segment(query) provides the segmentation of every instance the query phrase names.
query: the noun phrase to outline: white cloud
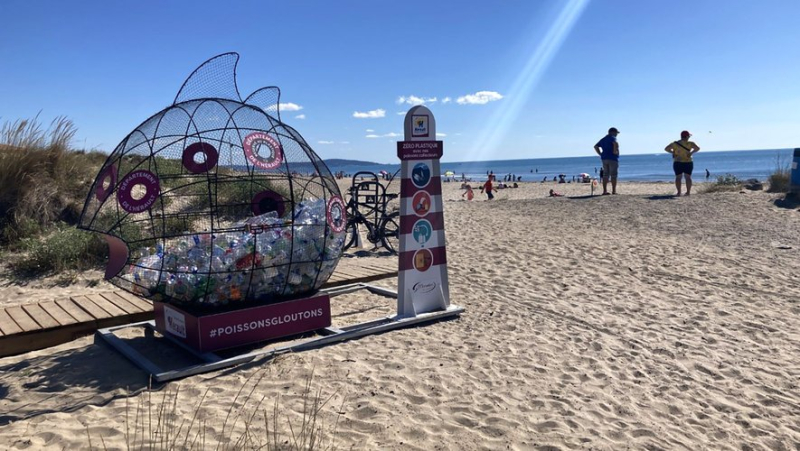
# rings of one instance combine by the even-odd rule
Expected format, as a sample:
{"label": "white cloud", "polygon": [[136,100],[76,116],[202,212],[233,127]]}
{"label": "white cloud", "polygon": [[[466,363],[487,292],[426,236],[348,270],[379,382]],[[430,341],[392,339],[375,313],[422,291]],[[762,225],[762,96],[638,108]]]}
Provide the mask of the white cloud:
{"label": "white cloud", "polygon": [[490,102],[499,100],[503,98],[501,94],[491,91],[480,91],[473,94],[462,96],[457,99],[457,103],[462,105],[467,104],[478,104],[482,105]]}
{"label": "white cloud", "polygon": [[330,144],[334,144],[334,141],[329,141],[321,140],[317,142],[319,143],[317,144],[322,144],[326,145]]}
{"label": "white cloud", "polygon": [[391,132],[381,135],[373,134],[369,134],[364,137],[374,139],[377,138],[391,138],[403,136],[399,133]]}
{"label": "white cloud", "polygon": [[301,114],[294,117],[297,119],[306,119],[306,115],[305,114]]}
{"label": "white cloud", "polygon": [[437,131],[436,136],[439,137],[445,137],[448,136],[444,133],[438,133]]}
{"label": "white cloud", "polygon": [[283,111],[298,111],[303,109],[303,107],[299,105],[292,103],[280,103],[280,110]]}
{"label": "white cloud", "polygon": [[397,100],[397,104],[422,105],[429,103],[433,103],[437,102],[437,97],[431,97],[426,99],[412,95],[409,96],[399,96]]}
{"label": "white cloud", "polygon": [[449,97],[445,97],[442,99],[442,103],[445,104],[447,104],[451,102],[453,100]]}
{"label": "white cloud", "polygon": [[395,114],[400,115],[405,115],[408,113],[405,111],[400,111],[402,112],[398,112]]}
{"label": "white cloud", "polygon": [[365,131],[368,133],[372,133],[375,131],[372,129],[366,129]]}
{"label": "white cloud", "polygon": [[381,109],[372,110],[367,112],[359,112],[357,111],[353,113],[353,118],[381,118],[385,117],[385,110]]}
{"label": "white cloud", "polygon": [[340,144],[350,144],[350,142],[348,141],[344,141],[340,142]]}

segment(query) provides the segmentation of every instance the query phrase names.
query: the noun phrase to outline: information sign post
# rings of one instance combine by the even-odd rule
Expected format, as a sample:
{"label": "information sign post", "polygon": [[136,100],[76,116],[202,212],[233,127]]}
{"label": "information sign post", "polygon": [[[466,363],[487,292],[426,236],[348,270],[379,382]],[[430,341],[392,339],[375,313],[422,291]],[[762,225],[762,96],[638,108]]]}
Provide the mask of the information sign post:
{"label": "information sign post", "polygon": [[435,119],[431,111],[423,106],[415,106],[406,113],[404,128],[404,141],[397,142],[397,152],[401,162],[401,173],[400,242],[398,282],[398,317],[412,317],[422,313],[448,309],[450,303],[446,259],[441,177],[439,160],[443,154],[443,141],[435,141],[436,133]]}

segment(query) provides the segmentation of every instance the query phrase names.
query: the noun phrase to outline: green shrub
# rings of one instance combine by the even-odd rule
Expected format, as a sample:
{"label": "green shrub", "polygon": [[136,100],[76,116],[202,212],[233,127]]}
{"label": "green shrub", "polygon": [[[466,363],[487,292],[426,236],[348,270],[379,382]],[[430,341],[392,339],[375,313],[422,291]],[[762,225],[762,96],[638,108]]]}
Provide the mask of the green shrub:
{"label": "green shrub", "polygon": [[52,272],[60,272],[69,269],[81,270],[98,267],[105,261],[108,252],[105,243],[98,234],[82,231],[66,225],[61,224],[53,233],[44,238],[25,238],[20,241],[20,247],[24,254],[12,265],[15,272],[30,275],[34,275]]}
{"label": "green shrub", "polygon": [[734,174],[725,174],[721,176],[718,176],[716,182],[711,184],[707,184],[704,188],[704,192],[708,193],[719,192],[739,191],[742,187],[742,182]]}

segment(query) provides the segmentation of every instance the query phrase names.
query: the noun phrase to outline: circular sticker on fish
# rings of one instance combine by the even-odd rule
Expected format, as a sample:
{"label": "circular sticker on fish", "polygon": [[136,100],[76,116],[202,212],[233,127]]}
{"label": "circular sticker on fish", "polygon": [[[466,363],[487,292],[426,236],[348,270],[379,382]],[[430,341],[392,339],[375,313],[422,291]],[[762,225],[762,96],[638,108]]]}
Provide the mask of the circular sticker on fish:
{"label": "circular sticker on fish", "polygon": [[433,256],[431,251],[427,249],[421,249],[414,254],[413,260],[413,264],[415,269],[421,272],[427,271],[432,265],[433,261]]}
{"label": "circular sticker on fish", "polygon": [[284,216],[285,210],[285,199],[279,194],[270,190],[265,190],[255,195],[251,202],[251,209],[255,216],[259,216],[275,210],[279,218]]}
{"label": "circular sticker on fish", "polygon": [[98,178],[95,193],[96,197],[100,202],[104,202],[108,198],[117,182],[118,174],[117,167],[113,165],[108,166],[103,170]]}
{"label": "circular sticker on fish", "polygon": [[430,240],[433,231],[432,226],[429,221],[422,219],[416,222],[413,227],[412,231],[412,235],[414,239],[420,246],[424,246],[426,242]]}
{"label": "circular sticker on fish", "polygon": [[[210,144],[202,142],[197,142],[190,145],[185,148],[182,157],[183,166],[192,173],[197,174],[207,172],[214,168],[217,164],[218,160],[218,151]],[[202,162],[198,162],[196,158],[198,154],[202,154],[203,158]]]}
{"label": "circular sticker on fish", "polygon": [[346,223],[346,210],[345,205],[341,197],[337,196],[332,196],[327,203],[327,212],[326,217],[329,225],[334,233],[340,233],[345,229]]}
{"label": "circular sticker on fish", "polygon": [[260,132],[255,132],[250,134],[244,139],[243,144],[244,152],[247,160],[255,166],[264,169],[273,169],[279,167],[283,159],[282,147],[276,139],[266,133]]}
{"label": "circular sticker on fish", "polygon": [[427,186],[430,181],[431,175],[431,171],[428,165],[424,163],[419,163],[414,166],[412,170],[411,177],[412,182],[416,187],[421,188]]}
{"label": "circular sticker on fish", "polygon": [[419,191],[413,196],[412,201],[412,208],[415,214],[421,217],[427,215],[430,210],[431,206],[431,198],[429,194],[425,191]]}
{"label": "circular sticker on fish", "polygon": [[117,198],[120,205],[124,210],[130,213],[139,213],[148,209],[154,204],[160,193],[160,185],[159,180],[156,175],[149,171],[145,170],[138,170],[130,173],[125,176],[120,183],[117,194]]}

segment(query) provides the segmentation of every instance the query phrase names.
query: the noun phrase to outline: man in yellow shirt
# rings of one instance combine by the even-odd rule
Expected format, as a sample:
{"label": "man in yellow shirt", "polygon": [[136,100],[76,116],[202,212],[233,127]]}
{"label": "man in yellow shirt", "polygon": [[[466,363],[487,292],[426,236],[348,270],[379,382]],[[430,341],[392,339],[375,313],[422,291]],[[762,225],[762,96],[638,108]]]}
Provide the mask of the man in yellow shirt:
{"label": "man in yellow shirt", "polygon": [[665,147],[665,151],[673,155],[673,168],[675,175],[675,183],[677,190],[677,196],[681,196],[682,175],[685,179],[686,183],[686,196],[690,195],[692,184],[691,176],[693,171],[693,166],[692,155],[700,150],[699,146],[688,139],[692,136],[688,131],[681,131],[681,141],[676,141]]}

